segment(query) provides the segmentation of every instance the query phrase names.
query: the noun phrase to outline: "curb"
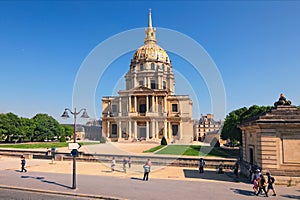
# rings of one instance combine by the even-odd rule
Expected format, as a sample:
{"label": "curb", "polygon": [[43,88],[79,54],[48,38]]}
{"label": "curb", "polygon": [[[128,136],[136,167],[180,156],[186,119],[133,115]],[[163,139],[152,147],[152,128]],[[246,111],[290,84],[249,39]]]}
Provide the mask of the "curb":
{"label": "curb", "polygon": [[123,198],[120,198],[109,196],[94,195],[90,194],[76,193],[64,192],[48,190],[37,189],[21,187],[12,186],[0,185],[0,188],[3,189],[8,189],[24,191],[48,194],[67,196],[79,197],[88,198],[97,199],[114,200],[127,200]]}

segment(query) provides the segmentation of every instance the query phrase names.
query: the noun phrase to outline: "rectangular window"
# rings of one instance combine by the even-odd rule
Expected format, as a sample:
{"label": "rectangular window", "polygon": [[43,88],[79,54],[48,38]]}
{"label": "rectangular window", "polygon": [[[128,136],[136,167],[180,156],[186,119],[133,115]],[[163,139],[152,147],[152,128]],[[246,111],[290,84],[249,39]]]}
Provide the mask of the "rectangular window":
{"label": "rectangular window", "polygon": [[117,112],[117,105],[112,105],[112,112],[115,113]]}
{"label": "rectangular window", "polygon": [[139,81],[139,85],[142,86],[143,86],[143,81]]}
{"label": "rectangular window", "polygon": [[112,130],[111,135],[112,133],[111,137],[116,137],[117,135],[117,125],[116,124],[112,124]]}
{"label": "rectangular window", "polygon": [[166,89],[166,81],[163,81],[163,89]]}
{"label": "rectangular window", "polygon": [[141,64],[140,67],[140,71],[143,71],[144,69],[143,64]]}
{"label": "rectangular window", "polygon": [[172,112],[178,112],[178,105],[176,104],[172,104]]}
{"label": "rectangular window", "polygon": [[177,136],[178,134],[178,125],[172,125],[172,134],[173,136]]}
{"label": "rectangular window", "polygon": [[151,80],[151,89],[156,89],[156,87],[155,80]]}

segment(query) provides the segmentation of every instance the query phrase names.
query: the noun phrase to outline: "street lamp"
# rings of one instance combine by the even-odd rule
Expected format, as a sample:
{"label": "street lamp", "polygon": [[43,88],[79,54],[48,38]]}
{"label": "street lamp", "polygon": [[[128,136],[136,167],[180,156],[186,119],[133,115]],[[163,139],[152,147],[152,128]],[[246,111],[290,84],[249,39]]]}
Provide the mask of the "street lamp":
{"label": "street lamp", "polygon": [[[88,114],[87,113],[85,108],[82,109],[78,112],[76,112],[76,108],[75,107],[74,112],[72,111],[68,108],[66,108],[61,117],[64,118],[70,118],[68,112],[69,111],[74,117],[74,136],[73,134],[74,143],[76,143],[76,116],[82,112],[83,110],[83,113],[81,117],[82,118],[89,118]],[[72,189],[76,189],[76,155],[73,155],[73,178]],[[77,152],[77,149],[76,150]]]}

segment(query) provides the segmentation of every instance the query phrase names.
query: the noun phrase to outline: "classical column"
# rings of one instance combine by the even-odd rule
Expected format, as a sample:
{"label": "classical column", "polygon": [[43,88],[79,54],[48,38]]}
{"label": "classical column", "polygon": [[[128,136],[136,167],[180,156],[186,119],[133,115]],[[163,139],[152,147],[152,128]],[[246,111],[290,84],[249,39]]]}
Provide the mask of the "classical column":
{"label": "classical column", "polygon": [[134,99],[134,112],[137,112],[137,96],[135,96]]}
{"label": "classical column", "polygon": [[131,96],[128,96],[128,113],[132,112],[131,111]]}
{"label": "classical column", "polygon": [[119,121],[118,124],[118,130],[119,138],[122,138],[122,132],[121,121]]}
{"label": "classical column", "polygon": [[154,98],[154,94],[152,97],[152,104],[151,111],[154,112],[155,112],[155,108],[154,105],[155,107]]}
{"label": "classical column", "polygon": [[171,122],[168,122],[168,137],[171,138],[172,138],[172,133],[171,126]]}
{"label": "classical column", "polygon": [[155,138],[155,122],[153,119],[151,122],[152,127],[151,132],[152,139],[153,138]]}
{"label": "classical column", "polygon": [[157,86],[158,84],[158,89],[161,89],[160,80],[161,79],[159,75],[158,77],[158,81]]}
{"label": "classical column", "polygon": [[155,112],[158,112],[158,96],[156,96],[156,101],[155,108]]}
{"label": "classical column", "polygon": [[137,87],[136,86],[136,74],[134,74],[133,77],[133,88]]}
{"label": "classical column", "polygon": [[182,120],[180,122],[179,128],[180,126],[179,139],[181,139],[183,138],[183,133]]}
{"label": "classical column", "polygon": [[146,112],[150,111],[148,110],[149,106],[149,96],[147,94],[146,99]]}
{"label": "classical column", "polygon": [[119,97],[119,116],[121,116],[122,112],[122,99],[123,98]]}
{"label": "classical column", "polygon": [[164,100],[164,112],[167,112],[167,97],[165,95]]}
{"label": "classical column", "polygon": [[137,121],[134,121],[134,138],[137,139]]}
{"label": "classical column", "polygon": [[132,130],[131,129],[131,121],[129,119],[128,126],[128,131],[129,139],[131,139]]}
{"label": "classical column", "polygon": [[110,130],[109,132],[110,127],[110,123],[111,122],[107,121],[107,138],[110,138]]}
{"label": "classical column", "polygon": [[146,140],[150,139],[149,138],[149,121],[147,121],[146,124]]}
{"label": "classical column", "polygon": [[144,82],[144,86],[147,87],[147,82],[146,77],[144,77],[143,82]]}
{"label": "classical column", "polygon": [[164,121],[164,136],[167,140],[168,139],[167,134],[167,121]]}
{"label": "classical column", "polygon": [[156,121],[155,134],[155,138],[158,139],[159,137],[158,125],[158,121]]}

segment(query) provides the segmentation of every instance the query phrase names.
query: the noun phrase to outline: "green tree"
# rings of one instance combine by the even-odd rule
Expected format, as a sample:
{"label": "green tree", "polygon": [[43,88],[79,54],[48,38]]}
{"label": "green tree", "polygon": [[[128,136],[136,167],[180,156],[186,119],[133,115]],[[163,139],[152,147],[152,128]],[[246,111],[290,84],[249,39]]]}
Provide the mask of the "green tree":
{"label": "green tree", "polygon": [[34,133],[35,127],[36,129],[35,122],[31,119],[21,117],[20,120],[20,125],[19,129],[21,136],[22,134],[23,140],[24,141],[33,141]]}
{"label": "green tree", "polygon": [[20,134],[19,130],[20,124],[20,120],[18,116],[10,112],[11,113],[4,114],[0,114],[0,131],[1,139],[7,141],[5,142],[10,142],[16,140],[18,140]]}
{"label": "green tree", "polygon": [[39,141],[51,140],[55,139],[59,139],[61,135],[64,135],[64,130],[62,126],[52,117],[46,114],[37,114],[31,119],[33,120],[35,125],[34,132],[34,140]]}
{"label": "green tree", "polygon": [[272,106],[260,106],[254,105],[249,108],[244,107],[233,111],[228,114],[225,119],[223,128],[221,134],[221,138],[225,140],[228,139],[232,140],[232,141],[236,140],[242,143],[242,133],[238,126],[240,124],[244,121],[249,120],[253,118],[253,119],[263,113],[270,111],[272,108]]}

